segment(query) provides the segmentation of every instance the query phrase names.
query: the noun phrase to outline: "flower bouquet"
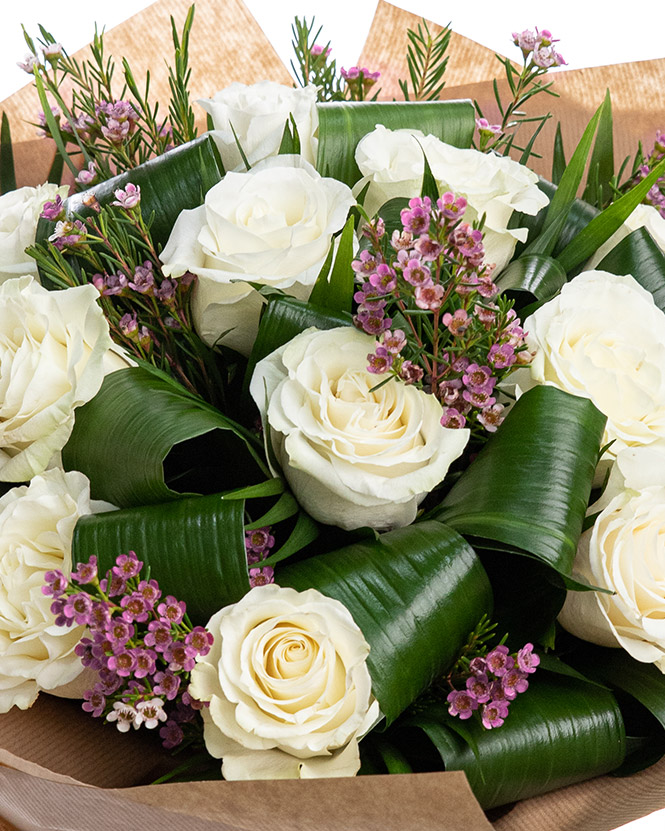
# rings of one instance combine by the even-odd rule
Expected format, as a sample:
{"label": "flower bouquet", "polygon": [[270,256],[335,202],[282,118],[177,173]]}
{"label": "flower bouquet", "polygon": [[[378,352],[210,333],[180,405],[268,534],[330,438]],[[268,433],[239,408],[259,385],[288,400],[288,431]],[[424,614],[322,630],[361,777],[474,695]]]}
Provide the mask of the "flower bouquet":
{"label": "flower bouquet", "polygon": [[[498,818],[505,805],[606,773],[632,774],[663,755],[665,643],[663,585],[665,260],[659,244],[665,147],[659,134],[652,153],[613,173],[610,99],[601,104],[567,164],[556,145],[553,183],[540,179],[526,166],[545,116],[534,120],[521,109],[550,88],[543,76],[563,61],[548,30],[513,34],[523,65],[502,60],[511,94],[494,125],[469,101],[439,101],[450,33],[412,30],[402,102],[378,101],[379,74],[361,66],[340,71],[311,26],[297,19],[293,31],[299,87],[234,84],[202,103],[210,131],[199,137],[187,89],[191,9],[181,33],[175,28],[169,114],[161,113],[125,62],[123,92],[117,95],[100,35],[86,64],[71,58],[45,29],[25,63],[42,101],[41,129],[57,144],[59,163],[69,167],[75,185],[12,190],[9,142],[2,144],[0,209],[7,218],[0,301],[0,707],[4,713],[73,714],[67,702],[45,699],[43,692],[82,699],[91,732],[103,721],[113,746],[131,748],[152,787],[145,800],[163,805],[205,786],[236,780],[341,780],[299,786],[298,797],[325,805],[401,793],[400,774],[463,771],[480,806]],[[0,811],[16,823],[26,779],[2,771],[8,795]],[[108,811],[120,809],[116,795],[96,795]],[[476,805],[468,822],[487,827]],[[576,199],[590,158],[584,201]],[[232,816],[192,810],[202,820]]]}

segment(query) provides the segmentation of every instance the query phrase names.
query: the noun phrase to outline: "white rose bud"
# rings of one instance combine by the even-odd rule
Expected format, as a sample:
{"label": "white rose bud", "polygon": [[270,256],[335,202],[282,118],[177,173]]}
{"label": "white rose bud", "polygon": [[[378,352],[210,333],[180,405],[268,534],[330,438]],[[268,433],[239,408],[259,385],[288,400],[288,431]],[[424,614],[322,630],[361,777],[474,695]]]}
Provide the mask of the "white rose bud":
{"label": "white rose bud", "polygon": [[317,520],[349,529],[367,526],[379,529],[409,525],[415,518],[419,503],[446,475],[451,462],[461,455],[469,439],[469,429],[448,429],[441,426],[442,406],[435,397],[394,378],[373,391],[381,379],[367,370],[368,356],[376,346],[376,340],[350,326],[324,331],[310,328],[258,363],[249,389],[261,412],[276,455],[297,501]]}
{"label": "white rose bud", "polygon": [[278,153],[286,123],[292,128],[291,115],[295,121],[303,157],[312,164],[316,163],[317,143],[315,136],[318,126],[318,116],[316,107],[317,89],[312,85],[299,89],[282,85],[272,81],[264,81],[251,85],[235,82],[209,99],[202,99],[198,102],[212,118],[214,127],[211,133],[219,150],[226,171],[245,171],[246,167],[238,148],[238,141],[252,168],[257,163]]}
{"label": "white rose bud", "polygon": [[64,199],[68,193],[68,188],[64,186],[59,187],[54,184],[46,184],[36,187],[23,187],[0,196],[0,284],[11,278],[31,274],[37,276],[37,263],[25,254],[25,248],[34,244],[37,226],[42,209],[46,202],[55,200],[57,195]]}
{"label": "white rose bud", "polygon": [[74,650],[84,632],[83,626],[62,627],[55,625],[55,616],[50,609],[54,598],[43,593],[46,572],[60,570],[67,578],[71,571],[71,545],[74,527],[79,517],[95,512],[111,510],[113,506],[100,502],[91,502],[88,479],[81,473],[52,469],[32,480],[30,485],[13,488],[0,499],[0,712],[7,712],[13,705],[25,710],[34,702],[40,690],[53,690],[74,680],[84,669]]}
{"label": "white rose bud", "polygon": [[345,605],[312,589],[302,592],[272,584],[252,589],[241,601],[216,613],[206,626],[215,639],[210,653],[198,661],[191,675],[191,695],[210,704],[203,712],[205,745],[212,756],[223,759],[222,773],[226,780],[307,778],[353,776],[359,768],[358,740],[373,727],[380,717],[378,705],[371,693],[371,680],[366,662],[369,646]]}
{"label": "white rose bud", "polygon": [[[91,284],[50,293],[30,277],[8,280],[0,286],[0,481],[24,482],[45,470],[55,454],[63,448],[73,429],[75,408],[90,400],[100,388],[113,345],[107,323],[97,302],[98,292]],[[118,364],[107,365],[109,371],[118,368]]]}
{"label": "white rose bud", "polygon": [[249,282],[272,286],[300,299],[307,300],[328,252],[333,234],[344,226],[349,209],[355,204],[350,188],[332,178],[323,178],[299,156],[280,156],[265,161],[245,173],[230,173],[207,193],[204,206],[180,214],[161,257],[165,275],[177,277],[188,271],[199,276],[193,299],[193,316],[198,333],[209,344],[216,344],[224,333],[223,343],[245,354],[249,354],[257,332],[262,298]]}
{"label": "white rose bud", "polygon": [[648,445],[665,440],[665,314],[656,307],[651,294],[640,286],[632,276],[619,276],[600,271],[583,272],[565,285],[559,295],[541,307],[524,322],[528,350],[537,351],[529,369],[533,383],[555,386],[572,394],[589,398],[608,419],[603,443],[614,441],[608,452],[612,457],[627,446]]}

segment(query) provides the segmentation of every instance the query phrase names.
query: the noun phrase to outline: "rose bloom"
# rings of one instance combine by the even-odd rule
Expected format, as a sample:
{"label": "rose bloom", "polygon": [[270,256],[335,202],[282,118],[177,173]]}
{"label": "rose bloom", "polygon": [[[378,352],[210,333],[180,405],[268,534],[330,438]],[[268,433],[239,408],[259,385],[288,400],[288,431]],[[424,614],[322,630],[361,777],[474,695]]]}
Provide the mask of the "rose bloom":
{"label": "rose bloom", "polygon": [[210,345],[217,343],[222,335],[224,344],[249,355],[257,332],[262,297],[248,282],[273,286],[303,300],[308,298],[328,252],[333,234],[343,227],[349,210],[355,203],[349,187],[336,180],[322,177],[299,156],[280,156],[265,161],[245,173],[230,173],[207,193],[204,206],[180,213],[162,256],[164,274],[178,277],[188,270],[199,276],[193,299],[193,318],[200,336]]}
{"label": "rose bloom", "polygon": [[397,196],[413,197],[421,194],[425,154],[440,192],[451,191],[457,196],[466,198],[468,202],[464,220],[470,223],[485,214],[484,230],[485,262],[496,264],[496,273],[506,266],[512,257],[517,241],[525,241],[528,233],[526,228],[508,229],[508,223],[514,211],[535,215],[549,203],[548,197],[537,188],[538,176],[526,167],[506,157],[482,153],[473,149],[461,149],[445,143],[431,135],[424,136],[421,132],[406,129],[391,131],[380,125],[359,142],[356,151],[356,161],[364,177],[356,187],[360,188],[370,181],[365,208],[370,214],[384,202]]}
{"label": "rose bloom", "polygon": [[366,662],[369,646],[345,605],[312,589],[302,592],[272,584],[252,589],[241,601],[216,613],[206,626],[215,638],[210,654],[198,659],[191,675],[190,694],[211,704],[202,710],[206,748],[211,755],[223,759],[222,774],[226,780],[336,777],[355,775],[360,766],[358,741],[380,718],[378,705],[371,693],[371,680]]}
{"label": "rose bloom", "polygon": [[420,500],[444,479],[452,461],[461,455],[469,439],[469,429],[446,429],[439,424],[444,410],[435,397],[394,379],[373,391],[378,378],[367,370],[367,356],[377,346],[374,339],[350,326],[323,331],[310,328],[258,363],[249,389],[260,410],[277,458],[298,501],[316,520],[349,529],[367,526],[378,529],[408,525],[414,520]]}
{"label": "rose bloom", "polygon": [[290,116],[294,118],[300,141],[302,156],[313,165],[316,161],[317,143],[314,135],[318,127],[318,116],[316,107],[317,89],[313,84],[298,90],[269,80],[250,85],[235,82],[209,99],[202,99],[198,102],[212,118],[214,127],[211,133],[219,150],[226,171],[245,171],[246,167],[238,148],[238,142],[252,167],[264,159],[278,154],[286,123],[292,128]]}
{"label": "rose bloom", "polygon": [[52,469],[32,480],[29,486],[14,487],[0,499],[0,712],[7,712],[13,705],[25,710],[34,702],[40,690],[51,690],[69,683],[81,673],[83,668],[73,650],[85,631],[82,626],[58,627],[50,608],[53,598],[42,593],[46,572],[57,569],[68,576],[71,571],[71,544],[74,527],[79,517],[95,512],[111,510],[113,506],[100,502],[91,502],[88,479],[81,473]]}
{"label": "rose bloom", "polygon": [[575,395],[589,398],[608,419],[603,444],[615,440],[608,452],[613,457],[624,447],[646,445],[665,440],[665,315],[654,303],[652,295],[640,286],[632,276],[619,276],[600,271],[581,273],[562,288],[559,295],[541,307],[524,322],[528,349],[537,352],[528,370],[520,370],[521,377],[515,376],[520,387],[524,388],[530,372],[531,383],[552,385]]}
{"label": "rose bloom", "polygon": [[23,187],[0,196],[0,284],[10,278],[30,274],[37,275],[37,263],[25,254],[25,248],[34,244],[37,225],[44,204],[48,201],[54,201],[58,194],[64,199],[68,193],[68,187],[51,184],[44,184],[37,187]]}
{"label": "rose bloom", "polygon": [[665,252],[665,219],[653,205],[639,204],[619,228],[594,254],[585,267],[589,270],[594,269],[611,250],[628,235],[641,227],[645,228],[662,251]]}
{"label": "rose bloom", "polygon": [[619,455],[602,502],[589,510],[595,512],[605,504],[591,529],[587,530],[580,539],[573,574],[593,585],[610,590],[613,594],[594,592],[569,592],[559,620],[566,629],[578,637],[603,646],[622,647],[636,660],[654,664],[665,673],[665,448],[646,447],[625,450]]}
{"label": "rose bloom", "polygon": [[107,323],[97,302],[98,292],[91,284],[50,293],[28,276],[9,280],[0,286],[0,481],[26,481],[45,470],[55,453],[59,452],[68,440],[74,424],[74,409],[94,397],[100,387],[105,373],[127,365],[109,351],[113,347]]}

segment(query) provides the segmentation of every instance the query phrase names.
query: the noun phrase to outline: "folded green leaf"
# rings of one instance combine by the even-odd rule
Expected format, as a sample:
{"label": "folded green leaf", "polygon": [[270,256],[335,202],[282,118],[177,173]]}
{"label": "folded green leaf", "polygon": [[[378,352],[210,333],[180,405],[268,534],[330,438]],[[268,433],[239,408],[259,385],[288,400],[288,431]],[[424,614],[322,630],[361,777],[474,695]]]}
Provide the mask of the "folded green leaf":
{"label": "folded green leaf", "polygon": [[90,554],[97,554],[101,573],[111,568],[118,555],[133,550],[159,582],[163,595],[171,594],[186,602],[189,615],[196,624],[204,625],[213,614],[224,606],[238,601],[249,589],[249,584],[243,525],[245,501],[224,501],[217,495],[182,499],[171,503],[133,508],[83,517],[76,525],[72,547],[73,563],[89,560]]}
{"label": "folded green leaf", "polygon": [[407,742],[411,742],[414,728],[424,731],[438,752],[446,770],[463,770],[478,801],[486,809],[547,792],[609,772],[621,764],[625,751],[625,731],[618,705],[611,693],[601,687],[570,677],[540,671],[530,679],[529,689],[510,704],[509,715],[501,727],[485,731],[475,719],[463,722],[449,715],[444,704],[433,705],[424,711],[401,722],[401,745],[409,759]]}
{"label": "folded green leaf", "polygon": [[346,325],[352,325],[351,313],[336,312],[328,308],[322,308],[285,296],[271,297],[263,313],[257,336],[248,363],[245,379],[245,389],[247,389],[256,365],[259,361],[309,327],[314,326],[320,329],[328,329]]}
{"label": "folded green leaf", "polygon": [[612,192],[610,183],[614,176],[613,124],[611,98],[609,89],[607,89],[598,127],[595,143],[591,157],[583,199],[587,202],[599,208],[611,200]]}
{"label": "folded green leaf", "polygon": [[526,393],[516,402],[501,428],[492,436],[473,462],[453,486],[438,508],[432,512],[433,518],[446,523],[463,535],[494,541],[526,552],[550,565],[557,572],[569,578],[585,514],[606,419],[588,399],[573,396],[549,386],[537,386]]}
{"label": "folded green leaf", "polygon": [[344,101],[318,104],[319,124],[319,139],[317,167],[321,175],[333,177],[351,186],[362,177],[354,158],[356,146],[362,137],[375,129],[377,124],[382,124],[390,129],[411,128],[420,130],[425,134],[433,134],[447,143],[460,147],[470,147],[475,127],[475,111],[470,101],[387,102],[350,102]]}
{"label": "folded green leaf", "polygon": [[646,289],[651,293],[658,308],[665,312],[665,256],[646,229],[642,227],[631,233],[617,244],[603,259],[596,268],[618,275],[631,275]]}
{"label": "folded green leaf", "polygon": [[566,274],[558,261],[544,254],[525,254],[508,265],[497,278],[496,283],[502,292],[508,290],[528,292],[539,300],[548,300],[555,296],[566,282]]}
{"label": "folded green leaf", "polygon": [[16,188],[15,168],[14,161],[9,120],[6,113],[3,111],[0,132],[0,193],[4,194]]}
{"label": "folded green leaf", "polygon": [[245,429],[186,391],[174,381],[168,381],[142,368],[130,368],[108,375],[96,396],[85,405],[77,409],[74,430],[62,453],[65,469],[83,471],[91,481],[91,492],[94,498],[106,500],[119,507],[131,507],[164,502],[195,493],[214,493],[260,482],[269,476],[262,460],[262,450],[257,440]]}
{"label": "folded green leaf", "polygon": [[567,166],[565,158],[561,128],[561,123],[558,121],[555,137],[553,152],[552,177],[552,181],[555,185],[559,184],[562,176]]}
{"label": "folded green leaf", "polygon": [[356,543],[331,553],[308,559],[280,570],[279,583],[301,590],[313,587],[340,601],[348,608],[370,645],[369,666],[374,692],[388,723],[395,719],[410,703],[455,661],[469,634],[483,615],[491,611],[492,598],[486,574],[474,552],[456,532],[436,522],[424,522],[383,534],[379,539]]}

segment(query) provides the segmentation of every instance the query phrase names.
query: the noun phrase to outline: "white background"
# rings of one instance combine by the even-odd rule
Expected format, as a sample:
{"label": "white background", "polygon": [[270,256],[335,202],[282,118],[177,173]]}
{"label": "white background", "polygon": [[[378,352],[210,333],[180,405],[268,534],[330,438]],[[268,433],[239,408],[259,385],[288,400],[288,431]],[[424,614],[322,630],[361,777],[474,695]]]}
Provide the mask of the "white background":
{"label": "white background", "polygon": [[[665,8],[659,3],[628,6],[606,3],[601,5],[580,0],[560,0],[546,4],[537,0],[478,0],[468,3],[445,4],[439,0],[391,0],[394,4],[442,25],[451,23],[453,30],[509,57],[520,57],[511,43],[511,32],[533,27],[548,28],[560,42],[558,48],[571,69],[664,57]],[[0,15],[0,102],[30,80],[15,64],[27,52],[21,31],[22,22],[31,35],[37,34],[37,24],[41,22],[70,53],[91,41],[95,23],[108,29],[150,4],[149,0],[88,0],[84,3],[64,4],[46,0],[3,0]],[[244,0],[287,67],[291,58],[291,22],[294,16],[316,17],[317,24],[324,26],[320,43],[331,41],[338,67],[355,65],[365,40],[377,5],[375,0]],[[661,831],[665,826],[665,810],[622,827],[622,831]]]}

